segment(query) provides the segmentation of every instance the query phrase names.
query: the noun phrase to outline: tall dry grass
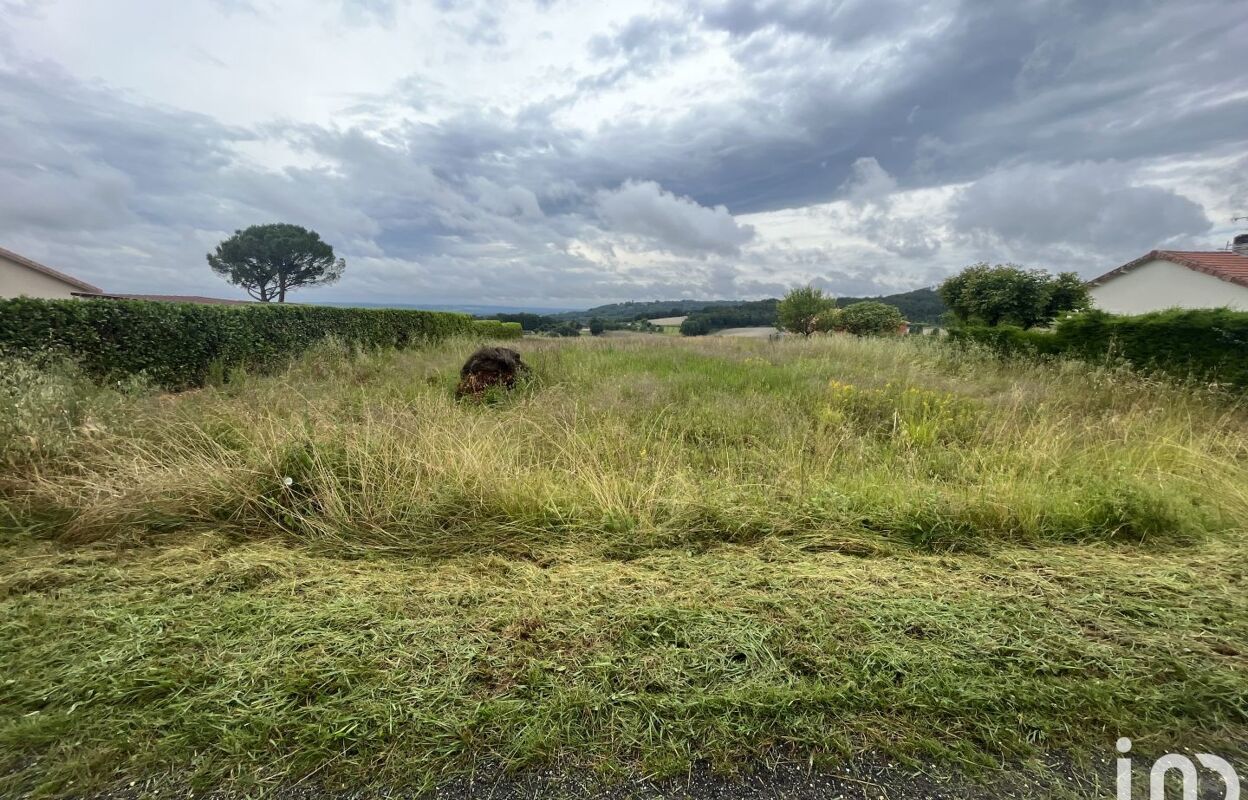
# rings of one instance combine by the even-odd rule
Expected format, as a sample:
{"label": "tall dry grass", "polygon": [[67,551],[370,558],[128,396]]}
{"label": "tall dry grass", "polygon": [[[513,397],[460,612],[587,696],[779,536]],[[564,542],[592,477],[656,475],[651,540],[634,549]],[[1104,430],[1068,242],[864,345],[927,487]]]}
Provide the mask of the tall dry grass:
{"label": "tall dry grass", "polygon": [[1073,363],[1004,363],[984,353],[951,350],[937,343],[833,337],[800,342],[605,340],[524,342],[535,378],[513,396],[483,405],[458,403],[451,394],[455,369],[473,345],[461,340],[424,351],[349,356],[330,343],[282,374],[159,399],[140,398],[38,468],[6,476],[3,493],[8,513],[22,526],[67,541],[150,539],[173,530],[214,530],[250,537],[280,535],[327,550],[437,554],[489,551],[516,553],[591,543],[601,551],[624,556],[654,547],[699,547],[785,535],[814,548],[986,548],[1001,542],[1151,541],[1179,545],[1242,526],[1248,517],[1248,430],[1242,406],[1223,396],[1149,381],[1127,371]]}

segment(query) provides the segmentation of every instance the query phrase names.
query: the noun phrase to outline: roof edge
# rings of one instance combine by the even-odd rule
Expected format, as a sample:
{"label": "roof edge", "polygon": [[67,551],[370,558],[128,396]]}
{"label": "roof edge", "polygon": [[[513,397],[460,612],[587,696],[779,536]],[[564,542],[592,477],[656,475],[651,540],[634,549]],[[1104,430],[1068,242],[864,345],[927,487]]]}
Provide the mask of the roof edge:
{"label": "roof edge", "polygon": [[1167,261],[1230,283],[1248,288],[1248,278],[1229,275],[1192,259],[1183,256],[1179,251],[1153,250],[1146,254],[1086,282],[1085,286],[1091,287],[1102,285],[1109,280],[1131,271],[1146,263],[1156,260]]}
{"label": "roof edge", "polygon": [[0,256],[31,269],[67,283],[89,293],[96,294],[102,293],[102,289],[35,261],[0,246]]}

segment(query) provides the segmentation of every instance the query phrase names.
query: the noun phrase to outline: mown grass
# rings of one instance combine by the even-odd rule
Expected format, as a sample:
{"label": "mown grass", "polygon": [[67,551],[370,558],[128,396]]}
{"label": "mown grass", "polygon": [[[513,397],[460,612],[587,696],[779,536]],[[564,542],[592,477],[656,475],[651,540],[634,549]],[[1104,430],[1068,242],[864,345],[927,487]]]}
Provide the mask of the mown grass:
{"label": "mown grass", "polygon": [[1231,746],[1248,734],[1248,559],[1242,541],[1248,519],[1248,415],[1233,399],[1073,362],[1011,363],[929,342],[836,339],[784,342],[653,339],[522,342],[535,378],[512,396],[477,405],[452,401],[456,369],[473,345],[455,341],[427,351],[347,356],[328,345],[283,373],[175,396],[91,388],[66,368],[40,375],[37,390],[64,403],[12,418],[0,502],[11,533],[0,561],[0,789],[61,795],[133,781],[260,789],[287,785],[420,786],[487,760],[517,767],[556,760],[609,770],[676,771],[697,758],[728,766],[779,752],[832,758],[866,750],[980,763],[1049,748],[1108,755],[1119,734],[1147,745]]}

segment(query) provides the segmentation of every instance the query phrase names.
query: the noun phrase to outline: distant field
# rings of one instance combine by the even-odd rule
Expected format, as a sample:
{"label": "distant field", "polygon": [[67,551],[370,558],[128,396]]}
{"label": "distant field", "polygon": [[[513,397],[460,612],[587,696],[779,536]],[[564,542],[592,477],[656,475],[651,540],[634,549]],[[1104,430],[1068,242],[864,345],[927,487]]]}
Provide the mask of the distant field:
{"label": "distant field", "polygon": [[760,327],[747,327],[722,329],[711,335],[733,338],[761,338],[766,339],[777,333],[778,329],[768,326],[762,326]]}
{"label": "distant field", "polygon": [[641,337],[518,341],[535,373],[514,395],[481,405],[454,402],[455,373],[474,343],[352,356],[327,345],[274,377],[236,375],[225,386],[170,396],[131,386],[93,388],[67,367],[5,362],[0,512],[10,533],[0,541],[0,795],[76,796],[102,789],[257,791],[277,787],[421,788],[484,766],[579,765],[609,778],[683,773],[696,760],[737,769],[780,755],[834,767],[850,754],[883,753],[947,767],[1050,754],[1104,760],[1123,734],[1142,752],[1185,746],[1231,755],[1248,739],[1248,412],[1223,396],[1163,386],[1122,371],[1072,363],[1010,364],[924,338],[783,340]]}

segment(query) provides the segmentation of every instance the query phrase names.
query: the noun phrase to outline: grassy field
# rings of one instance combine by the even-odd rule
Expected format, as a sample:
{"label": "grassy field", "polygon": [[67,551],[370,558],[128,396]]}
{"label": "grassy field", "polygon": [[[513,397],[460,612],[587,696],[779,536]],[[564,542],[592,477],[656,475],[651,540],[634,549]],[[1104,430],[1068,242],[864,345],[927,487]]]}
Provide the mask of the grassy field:
{"label": "grassy field", "polygon": [[931,341],[828,338],[810,341],[583,339],[522,342],[534,378],[510,397],[460,405],[451,398],[458,368],[474,344],[456,341],[427,350],[349,356],[329,344],[275,377],[234,376],[226,385],[170,397],[133,386],[94,388],[63,365],[2,364],[0,515],[10,532],[0,543],[0,791],[66,795],[112,787],[428,786],[475,765],[575,764],[607,773],[672,774],[701,759],[728,769],[779,755],[827,760],[873,751],[965,766],[1055,751],[1109,757],[1118,735],[1135,738],[1138,752],[1188,745],[1225,753],[1248,737],[1248,412],[1229,398],[1075,363],[1008,364]]}

